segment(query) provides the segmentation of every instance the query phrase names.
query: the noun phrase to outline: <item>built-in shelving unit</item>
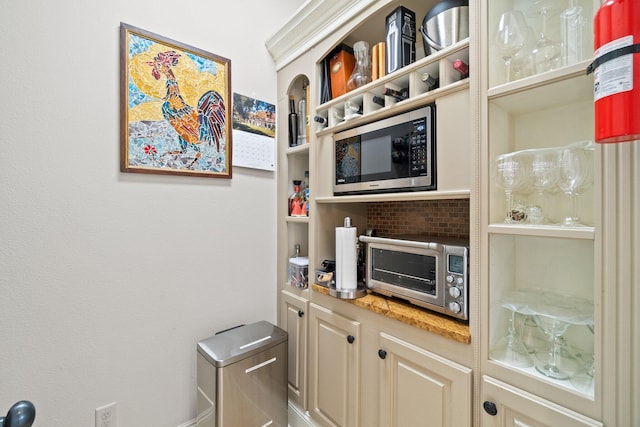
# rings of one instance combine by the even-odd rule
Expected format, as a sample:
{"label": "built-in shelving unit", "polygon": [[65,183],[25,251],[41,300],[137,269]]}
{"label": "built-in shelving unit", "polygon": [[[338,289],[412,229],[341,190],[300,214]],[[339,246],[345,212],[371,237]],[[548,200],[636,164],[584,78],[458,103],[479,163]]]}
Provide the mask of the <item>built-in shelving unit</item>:
{"label": "built-in shelving unit", "polygon": [[[480,196],[483,201],[480,241],[485,253],[481,261],[482,317],[482,370],[486,387],[482,400],[502,407],[502,411],[513,411],[511,422],[530,422],[518,414],[533,413],[548,400],[560,405],[552,411],[558,420],[580,417],[584,425],[597,425],[602,416],[600,396],[601,367],[600,362],[601,306],[598,300],[602,285],[597,278],[596,257],[600,224],[596,215],[601,173],[596,149],[586,150],[584,166],[593,179],[585,182],[579,198],[580,225],[567,226],[562,223],[572,209],[569,197],[551,183],[543,190],[533,187],[540,184],[532,177],[543,167],[550,167],[547,178],[560,182],[563,148],[570,144],[593,139],[593,79],[584,73],[591,58],[564,67],[559,60],[548,72],[534,69],[533,73],[506,81],[504,56],[498,52],[493,34],[503,13],[519,13],[537,35],[541,30],[541,18],[532,11],[545,7],[542,2],[508,1],[482,3],[482,16],[488,17],[481,35],[485,80],[481,82],[481,130],[482,161],[479,166],[485,183]],[[502,401],[491,393],[494,379],[519,386],[528,398],[509,400],[502,395]],[[564,328],[561,339],[564,347],[553,346],[552,333],[544,324],[553,321],[559,331]],[[517,186],[511,195],[497,180],[501,170],[510,174],[508,186]],[[515,152],[524,153],[514,164],[497,163],[498,159]],[[483,410],[482,425],[501,425],[495,416]],[[597,4],[578,2],[589,20],[595,12]],[[569,6],[564,5],[548,17],[547,27],[552,28],[550,19],[558,19],[554,27],[559,27],[559,13]],[[541,223],[528,223],[530,209],[535,209]],[[584,301],[584,317],[570,316]],[[535,333],[535,340],[526,341],[525,331]],[[576,382],[581,375],[592,379],[586,384]],[[528,302],[521,302],[514,296],[530,295]],[[520,345],[521,353],[510,352]],[[551,365],[560,372],[545,370]],[[508,212],[507,199],[512,202]]]}
{"label": "built-in shelving unit", "polygon": [[[455,383],[455,402],[446,399],[450,388],[441,397],[442,407],[428,409],[454,425],[493,427],[528,425],[537,427],[631,425],[637,420],[638,356],[639,294],[632,289],[640,279],[632,261],[638,257],[638,217],[638,143],[596,145],[592,152],[592,185],[586,185],[578,197],[581,226],[560,225],[569,210],[569,198],[562,191],[548,191],[541,202],[526,186],[514,191],[510,200],[518,213],[508,221],[506,192],[496,184],[495,159],[513,152],[556,150],[575,142],[594,139],[593,77],[584,73],[593,58],[590,53],[571,65],[556,64],[549,70],[528,71],[508,80],[504,55],[495,45],[495,32],[503,12],[520,11],[536,37],[543,27],[538,12],[547,0],[506,0],[470,2],[470,38],[425,57],[420,40],[416,44],[416,62],[325,103],[319,103],[323,59],[339,45],[364,40],[371,46],[384,40],[384,17],[400,5],[415,11],[418,22],[439,1],[347,0],[343,1],[313,0],[305,4],[292,21],[293,27],[277,35],[278,89],[278,273],[280,323],[290,332],[289,360],[296,362],[290,372],[290,406],[310,425],[381,425],[396,409],[383,400],[390,391],[418,396],[425,390],[434,391],[424,401]],[[384,205],[401,212],[404,206],[427,210],[451,203],[456,209],[469,210],[471,264],[470,343],[454,342],[314,290],[293,288],[287,284],[286,263],[296,244],[300,244],[310,260],[310,277],[323,260],[335,257],[335,229],[348,215],[359,230],[366,229],[372,212]],[[436,107],[437,151],[437,189],[433,191],[337,196],[333,193],[333,134],[433,103]],[[550,347],[534,317],[544,315],[564,321],[577,301],[588,304],[585,317],[571,319],[563,337],[568,353],[584,362],[566,378],[553,378],[536,367]],[[310,113],[327,119],[325,127],[312,121],[308,144],[288,148],[286,130],[289,95],[300,98],[304,79],[310,84]],[[510,335],[512,311],[516,333],[534,332],[540,345],[531,355],[532,364],[524,367],[498,356],[503,337]],[[431,363],[412,363],[421,378],[406,374],[407,383],[389,385],[395,355],[414,361],[436,360],[464,375],[448,382],[430,372]],[[309,217],[288,217],[285,207],[293,179],[300,178],[306,169],[310,171],[311,204]],[[562,295],[560,311],[550,314],[534,303],[513,302],[514,294],[543,296]],[[592,19],[601,4],[596,0],[575,0],[586,18],[585,52],[592,49]],[[458,57],[469,64],[470,76],[463,78],[452,69],[451,62]],[[379,105],[385,87],[407,91],[407,98],[401,101],[388,97]],[[440,86],[430,91],[420,78],[424,72],[439,76]],[[347,103],[362,107],[362,115],[343,120]],[[527,216],[537,205],[541,205],[547,221],[536,222]],[[569,3],[550,1],[557,10],[550,19],[557,19]],[[414,404],[404,415],[424,421]],[[586,387],[574,380],[584,373],[593,375]],[[557,28],[546,35],[558,42],[560,35]],[[299,43],[293,45],[287,37],[293,35]],[[465,408],[452,416],[450,408]],[[378,350],[390,355],[385,362]]]}

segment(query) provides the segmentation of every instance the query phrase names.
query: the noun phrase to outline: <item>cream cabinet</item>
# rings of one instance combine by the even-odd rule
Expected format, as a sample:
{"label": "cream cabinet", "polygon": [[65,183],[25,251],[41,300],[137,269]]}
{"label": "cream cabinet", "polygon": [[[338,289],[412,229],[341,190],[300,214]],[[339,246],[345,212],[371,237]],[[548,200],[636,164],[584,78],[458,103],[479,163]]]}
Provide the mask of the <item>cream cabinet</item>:
{"label": "cream cabinet", "polygon": [[377,353],[380,360],[380,384],[378,402],[380,410],[380,426],[412,427],[426,425],[449,427],[471,426],[472,396],[472,370],[464,366],[437,355],[432,352],[384,332],[379,332],[379,348]]}
{"label": "cream cabinet", "polygon": [[[577,61],[563,61],[560,39],[561,16],[570,6],[561,2],[508,0],[480,3],[480,65],[484,72],[480,82],[480,190],[480,259],[481,319],[482,425],[498,426],[521,425],[598,425],[603,416],[602,408],[603,313],[611,308],[599,300],[603,290],[598,259],[602,222],[597,210],[601,188],[600,151],[593,141],[593,78],[586,75],[585,70],[592,56],[587,50],[593,43],[589,25],[598,5],[590,1],[576,1],[583,14],[583,48]],[[531,35],[514,49],[511,38],[518,28]],[[542,48],[542,38],[557,45]],[[543,57],[541,49],[547,49],[548,57]]]}
{"label": "cream cabinet", "polygon": [[308,300],[291,293],[291,292],[284,290],[281,293],[281,312],[280,325],[288,334],[288,381],[289,399],[294,402],[302,409],[306,409],[307,359],[307,342],[308,330],[307,326],[308,312]]}
{"label": "cream cabinet", "polygon": [[[416,48],[418,61],[395,72],[325,103],[320,103],[321,60],[340,43],[351,45],[361,39],[371,44],[384,40],[384,17],[400,5],[410,8],[420,20],[437,1],[426,2],[415,0],[406,2],[369,0],[340,2],[330,1],[311,2],[291,21],[296,23],[289,30],[275,35],[267,45],[282,62],[278,69],[278,130],[277,134],[278,168],[278,276],[280,321],[286,330],[294,329],[297,338],[306,318],[308,331],[307,349],[302,340],[293,344],[289,354],[296,365],[289,370],[290,405],[322,425],[356,426],[363,420],[368,427],[377,422],[377,410],[370,399],[360,400],[359,380],[350,378],[361,371],[359,359],[352,356],[360,350],[354,310],[339,314],[309,290],[290,287],[286,263],[298,243],[302,253],[309,256],[309,276],[312,280],[315,270],[324,259],[335,259],[335,229],[348,215],[359,231],[367,228],[369,203],[399,203],[423,201],[463,200],[469,205],[471,172],[471,109],[470,80],[453,69],[455,59],[470,63],[470,39],[463,40],[452,47],[425,58],[419,33]],[[436,105],[436,139],[441,142],[437,149],[438,187],[436,191],[339,196],[333,196],[333,133],[421,107],[431,103]],[[289,147],[287,130],[290,96],[297,103],[304,93],[310,108],[310,127],[307,144]],[[302,178],[305,170],[309,170],[311,194],[308,217],[294,217],[287,213],[287,199],[293,189],[292,180]],[[375,339],[366,339],[372,350],[368,353],[366,371],[378,368],[377,345]],[[381,93],[386,88],[407,89],[408,98],[400,102]],[[347,121],[343,120],[346,104],[361,106],[363,115]],[[439,78],[439,88],[431,90],[420,78],[426,72]],[[310,301],[309,316],[295,318],[300,301]],[[298,46],[289,45],[291,32],[302,37]],[[320,116],[328,122],[323,126],[312,119]],[[462,346],[468,356],[473,353],[472,345]],[[384,97],[384,106],[374,102],[374,97]],[[297,363],[306,350],[306,363]],[[374,329],[379,321],[374,317],[370,320]],[[377,386],[377,374],[373,384]]]}
{"label": "cream cabinet", "polygon": [[360,426],[360,364],[361,330],[360,322],[348,318],[334,312],[322,306],[312,303],[310,309],[310,356],[309,363],[311,380],[310,401],[310,407],[311,417],[321,425],[335,427]]}
{"label": "cream cabinet", "polygon": [[[484,378],[482,383],[484,395],[488,400],[483,403],[484,412],[481,425],[491,427],[511,426],[550,427],[558,426],[567,427],[600,427],[604,424],[594,420],[549,401],[497,380],[489,378]],[[498,405],[492,402],[499,402]]]}
{"label": "cream cabinet", "polygon": [[472,369],[455,362],[416,344],[397,332],[389,333],[382,325],[371,323],[368,315],[361,319],[350,318],[344,313],[311,302],[310,311],[309,351],[310,381],[310,411],[312,421],[323,426],[412,427],[424,425],[459,427],[472,426]]}
{"label": "cream cabinet", "polygon": [[[394,425],[394,419],[409,423],[421,416],[419,404],[401,410],[398,395],[406,402],[417,388],[442,409],[429,425],[447,425],[460,417],[474,426],[623,426],[640,424],[640,408],[636,404],[640,383],[638,336],[640,332],[640,293],[634,291],[640,280],[636,260],[640,258],[640,185],[640,142],[588,146],[588,177],[572,199],[557,182],[532,184],[531,163],[515,188],[508,188],[509,174],[498,177],[498,159],[521,153],[529,160],[533,154],[556,153],[570,144],[593,139],[593,77],[584,73],[592,58],[592,20],[601,2],[594,0],[576,0],[585,21],[583,54],[563,63],[536,51],[537,61],[553,61],[541,68],[531,68],[520,54],[498,45],[496,33],[506,12],[520,12],[526,31],[534,36],[526,47],[533,53],[542,34],[556,42],[561,39],[560,16],[570,3],[551,0],[507,0],[470,2],[470,37],[448,50],[417,59],[415,63],[333,100],[320,104],[320,62],[337,44],[365,40],[372,44],[383,39],[383,18],[397,6],[409,7],[419,18],[438,1],[346,0],[311,0],[300,9],[285,28],[266,43],[278,66],[278,281],[281,313],[286,313],[287,293],[309,302],[306,384],[297,381],[298,370],[290,373],[302,396],[306,387],[309,425],[373,426]],[[374,317],[309,290],[293,289],[288,285],[286,263],[297,242],[310,257],[310,276],[323,260],[335,257],[334,230],[349,215],[359,229],[367,228],[370,203],[466,199],[470,204],[471,293],[469,326],[472,344],[461,347]],[[332,189],[333,133],[435,102],[437,107],[438,191],[399,194],[334,196]],[[313,123],[307,146],[288,148],[286,131],[289,95],[300,96],[304,79],[309,82],[311,115],[326,118],[327,126]],[[285,212],[292,179],[310,170],[311,201],[309,218],[293,218]],[[515,334],[526,340],[529,363],[504,357],[504,342]],[[543,313],[538,306],[513,300],[513,296],[541,295],[566,312]],[[472,70],[468,78],[459,80],[448,74],[448,61],[461,54]],[[409,98],[399,102],[385,98],[384,107],[372,101],[385,87],[408,88]],[[442,73],[444,86],[428,92],[418,79],[422,72]],[[347,103],[362,106],[363,116],[342,121]],[[566,375],[542,373],[551,358]],[[541,328],[544,317],[559,320],[560,329]],[[294,392],[292,402],[305,408]],[[567,315],[576,309],[581,316]],[[381,360],[379,350],[387,352]]]}

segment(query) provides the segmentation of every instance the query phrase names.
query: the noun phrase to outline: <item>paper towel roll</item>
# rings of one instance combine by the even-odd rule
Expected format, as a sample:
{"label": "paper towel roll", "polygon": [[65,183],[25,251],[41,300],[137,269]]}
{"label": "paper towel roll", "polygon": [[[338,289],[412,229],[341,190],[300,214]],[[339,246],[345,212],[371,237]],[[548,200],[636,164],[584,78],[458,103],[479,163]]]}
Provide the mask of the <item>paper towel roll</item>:
{"label": "paper towel roll", "polygon": [[336,289],[347,290],[355,290],[357,287],[357,227],[336,227],[336,275],[335,279],[336,285]]}

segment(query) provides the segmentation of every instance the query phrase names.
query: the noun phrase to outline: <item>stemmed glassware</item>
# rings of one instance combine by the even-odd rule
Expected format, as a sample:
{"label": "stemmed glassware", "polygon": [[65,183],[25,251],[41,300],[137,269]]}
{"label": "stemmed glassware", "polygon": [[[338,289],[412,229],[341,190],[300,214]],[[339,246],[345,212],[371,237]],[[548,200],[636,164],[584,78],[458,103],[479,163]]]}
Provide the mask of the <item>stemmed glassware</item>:
{"label": "stemmed glassware", "polygon": [[538,314],[533,316],[534,320],[538,326],[549,338],[551,344],[548,351],[539,354],[539,360],[544,361],[536,365],[536,370],[542,374],[551,378],[563,380],[568,379],[570,374],[561,369],[558,365],[559,354],[561,349],[560,338],[564,335],[570,324],[556,317]]}
{"label": "stemmed glassware", "polygon": [[506,335],[500,338],[494,349],[491,353],[491,357],[495,360],[503,362],[515,367],[525,368],[533,366],[533,361],[529,353],[516,329],[516,325],[515,320],[516,316],[516,312],[520,308],[517,299],[507,299],[502,300],[501,306],[509,311],[509,320]]}
{"label": "stemmed glassware", "polygon": [[518,80],[525,77],[531,76],[535,74],[535,66],[533,58],[533,52],[536,47],[536,36],[534,30],[526,23],[526,37],[524,46],[519,51],[515,53],[512,59],[512,66],[513,76],[512,80]]}
{"label": "stemmed glassware", "polygon": [[[493,360],[500,361],[514,367],[526,369],[532,367],[540,374],[556,380],[571,380],[577,390],[586,393],[592,392],[594,366],[592,357],[580,371],[581,350],[574,349],[565,338],[565,334],[571,325],[586,325],[593,332],[593,303],[575,295],[540,289],[531,289],[527,290],[515,290],[503,294],[499,301],[500,306],[509,311],[509,315],[506,333],[492,347],[490,355]],[[539,335],[540,331],[545,335]]]}
{"label": "stemmed glassware", "polygon": [[550,343],[549,350],[536,355],[538,362],[535,369],[540,373],[551,378],[562,380],[569,379],[571,375],[575,373],[576,363],[571,364],[565,359],[562,367],[560,359],[564,341],[564,335],[570,325],[575,324],[593,324],[593,304],[583,299],[570,295],[553,292],[544,292],[535,309],[534,320],[540,329],[548,336]]}
{"label": "stemmed glassware", "polygon": [[552,149],[544,150],[532,150],[528,153],[530,157],[528,172],[530,184],[536,192],[538,205],[540,213],[539,217],[535,218],[529,217],[529,223],[548,223],[549,221],[544,214],[545,198],[546,194],[554,190],[557,183],[559,174],[556,159],[556,151]]}
{"label": "stemmed glassware", "polygon": [[518,318],[517,327],[518,333],[528,353],[533,354],[538,352],[547,345],[547,343],[542,333],[535,322],[532,315],[519,313]]}
{"label": "stemmed glassware", "polygon": [[495,179],[496,184],[505,191],[507,212],[505,219],[505,223],[510,223],[514,222],[512,216],[513,212],[512,205],[512,198],[514,192],[524,187],[526,174],[526,167],[524,164],[522,156],[518,156],[517,153],[508,153],[497,157],[494,167]]}
{"label": "stemmed glassware", "polygon": [[533,54],[536,71],[536,73],[540,73],[558,68],[561,64],[561,44],[553,40],[548,37],[548,19],[549,15],[557,12],[558,4],[557,0],[539,0],[529,9],[529,13],[533,15],[539,15],[541,18],[541,28]]}
{"label": "stemmed glassware", "polygon": [[509,11],[503,13],[500,17],[497,29],[493,37],[494,45],[498,50],[505,65],[506,71],[506,80],[510,81],[514,80],[515,71],[513,68],[513,58],[525,45],[528,34],[528,27],[522,13],[518,11]]}
{"label": "stemmed glassware", "polygon": [[[504,191],[506,198],[506,210],[505,223],[551,224],[573,227],[585,226],[580,217],[580,195],[593,184],[593,177],[595,144],[591,141],[580,141],[563,147],[524,150],[498,155],[492,165],[492,180],[496,187]],[[567,196],[571,205],[561,221],[550,219],[546,196],[559,191]],[[527,197],[528,203],[524,206],[514,207],[515,194]]]}
{"label": "stemmed glassware", "polygon": [[579,193],[591,185],[593,178],[593,158],[594,144],[590,141],[581,141],[559,149],[558,156],[558,167],[559,173],[557,185],[571,200],[571,213],[565,217],[562,225],[569,226],[579,226],[584,225],[580,222],[579,209]]}

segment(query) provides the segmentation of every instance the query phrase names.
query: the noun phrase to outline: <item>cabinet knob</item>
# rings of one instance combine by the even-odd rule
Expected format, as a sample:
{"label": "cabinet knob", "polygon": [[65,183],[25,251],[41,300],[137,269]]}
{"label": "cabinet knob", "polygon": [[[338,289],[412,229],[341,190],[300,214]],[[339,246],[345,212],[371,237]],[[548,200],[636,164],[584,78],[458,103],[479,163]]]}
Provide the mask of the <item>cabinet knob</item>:
{"label": "cabinet knob", "polygon": [[486,413],[492,416],[493,416],[497,415],[498,409],[497,411],[497,407],[495,403],[490,401],[487,401],[483,402],[483,407]]}
{"label": "cabinet knob", "polygon": [[348,343],[351,344],[355,341],[355,337],[352,335],[348,335],[347,338]]}
{"label": "cabinet knob", "polygon": [[304,316],[305,312],[304,314],[304,311],[300,310],[298,311],[298,315],[300,318]]}
{"label": "cabinet knob", "polygon": [[387,352],[385,350],[381,349],[378,350],[378,355],[380,359],[385,359],[387,355]]}

